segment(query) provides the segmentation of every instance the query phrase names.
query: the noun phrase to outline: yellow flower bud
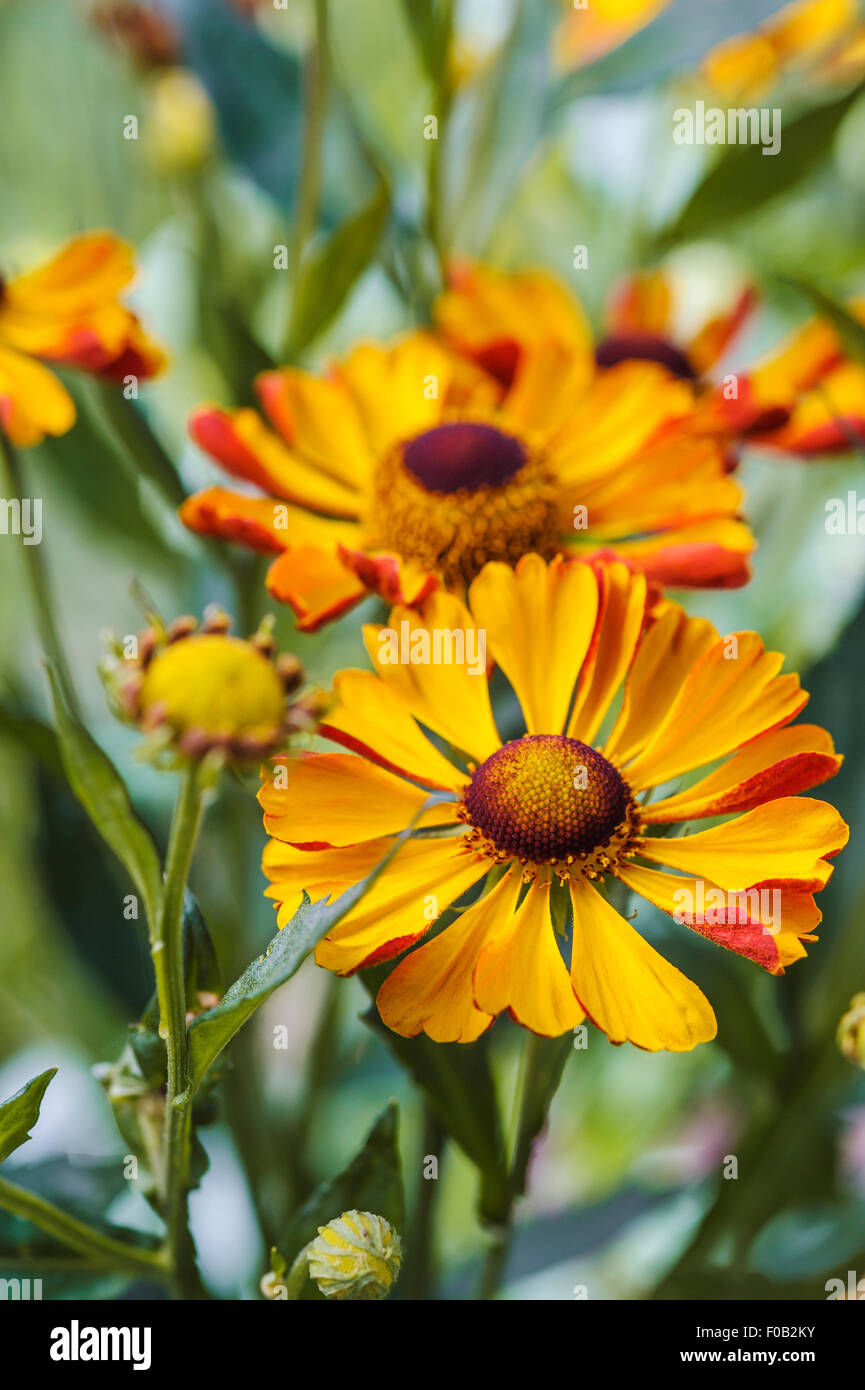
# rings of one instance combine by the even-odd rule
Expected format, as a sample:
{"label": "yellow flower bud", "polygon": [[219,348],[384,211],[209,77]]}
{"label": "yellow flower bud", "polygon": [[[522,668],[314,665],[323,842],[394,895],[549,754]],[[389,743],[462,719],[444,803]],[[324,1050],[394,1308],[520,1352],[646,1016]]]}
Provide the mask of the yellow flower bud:
{"label": "yellow flower bud", "polygon": [[308,1271],[322,1293],[328,1298],[358,1300],[374,1300],[386,1297],[398,1274],[401,1262],[401,1243],[399,1235],[385,1219],[373,1213],[350,1210],[319,1229],[318,1237],[307,1247]]}
{"label": "yellow flower bud", "polygon": [[269,625],[264,624],[249,641],[229,635],[229,618],[218,609],[209,609],[201,626],[191,617],[177,618],[167,629],[156,623],[138,637],[135,652],[102,671],[117,716],[137,724],[150,735],[150,750],[158,759],[163,754],[199,759],[214,751],[234,762],[256,762],[280,748],[295,730],[315,728],[317,707],[309,694],[290,702],[288,698],[304,677],[297,659],[278,655]]}
{"label": "yellow flower bud", "polygon": [[211,152],[215,133],[215,115],[209,96],[197,78],[186,69],[175,67],[159,72],[153,79],[145,131],[148,156],[155,167],[163,173],[182,173],[191,171],[202,165]]}
{"label": "yellow flower bud", "polygon": [[861,992],[852,997],[849,1011],[842,1016],[837,1031],[837,1041],[842,1054],[854,1064],[865,1069],[865,992]]}

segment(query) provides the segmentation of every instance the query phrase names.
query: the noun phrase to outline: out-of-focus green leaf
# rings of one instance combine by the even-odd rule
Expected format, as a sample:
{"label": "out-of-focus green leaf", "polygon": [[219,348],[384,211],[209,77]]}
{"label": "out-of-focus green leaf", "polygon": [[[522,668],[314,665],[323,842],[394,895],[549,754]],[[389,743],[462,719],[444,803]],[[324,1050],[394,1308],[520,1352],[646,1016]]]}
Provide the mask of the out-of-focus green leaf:
{"label": "out-of-focus green leaf", "polygon": [[339,1176],[320,1185],[294,1215],[278,1244],[279,1252],[289,1266],[307,1243],[315,1238],[319,1228],[348,1210],[368,1211],[383,1217],[403,1236],[404,1232],[404,1194],[398,1140],[398,1109],[392,1101],[378,1117],[362,1148]]}
{"label": "out-of-focus green leaf", "polygon": [[[616,49],[562,80],[553,98],[556,105],[581,95],[635,92],[661,83],[672,76],[696,70],[713,46],[732,36],[753,30],[780,7],[777,0],[675,0],[649,24]],[[572,22],[580,23],[577,15]]]}
{"label": "out-of-focus green leaf", "polygon": [[6,734],[27,751],[43,768],[54,776],[60,778],[64,776],[58,739],[54,730],[47,724],[30,714],[18,711],[5,704],[0,704],[0,734]]}
{"label": "out-of-focus green leaf", "polygon": [[192,1089],[197,1088],[209,1068],[244,1023],[277,988],[291,978],[309,953],[327,933],[360,901],[412,832],[410,827],[397,838],[385,857],[361,882],[351,887],[332,902],[325,898],[313,904],[306,895],[291,922],[276,934],[262,955],[256,958],[229,988],[219,1004],[195,1018],[189,1028]]}
{"label": "out-of-focus green leaf", "polygon": [[569,1033],[561,1037],[549,1038],[534,1036],[529,1037],[530,1054],[528,1064],[529,1070],[524,1088],[517,1146],[511,1165],[511,1194],[513,1199],[524,1193],[528,1168],[534,1143],[546,1124],[551,1104],[560,1083],[565,1064],[573,1049],[573,1036]]}
{"label": "out-of-focus green leaf", "polygon": [[133,811],[125,784],[111,761],[86,730],[69,712],[54,671],[49,671],[63,763],[72,790],[98,831],[126,869],[144,903],[149,921],[155,921],[163,890],[159,858],[151,836]]}
{"label": "out-of-focus green leaf", "polygon": [[184,500],[186,492],[176,468],[152,429],[142,409],[115,387],[104,383],[93,383],[88,397],[96,426],[112,443],[118,443],[127,459],[127,470],[149,478],[156,486],[171,507],[178,506]]}
{"label": "out-of-focus green leaf", "polygon": [[803,278],[786,275],[778,278],[784,283],[798,290],[809,298],[816,312],[829,321],[835,329],[848,356],[865,365],[865,326],[838,300],[818,286]]}
{"label": "out-of-focus green leaf", "polygon": [[371,262],[387,220],[390,204],[390,189],[384,181],[380,181],[371,199],[360,211],[337,228],[322,245],[314,249],[302,264],[293,300],[288,355],[293,358],[312,342],[336,316],[355,284]]}
{"label": "out-of-focus green leaf", "polygon": [[759,1234],[750,1252],[749,1263],[752,1269],[771,1278],[777,1278],[782,1272],[785,1279],[803,1278],[847,1261],[865,1246],[865,1203],[849,1201],[845,1204],[829,1203],[791,1208],[770,1221]]}
{"label": "out-of-focus green leaf", "polygon": [[0,1105],[0,1163],[31,1137],[29,1132],[38,1119],[42,1100],[48,1085],[56,1073],[57,1068],[51,1068],[29,1081],[16,1093]]}
{"label": "out-of-focus green leaf", "polygon": [[841,122],[865,88],[860,85],[839,99],[805,113],[782,128],[782,148],[778,155],[770,157],[763,155],[759,146],[727,145],[718,161],[699,185],[673,223],[661,231],[657,238],[658,249],[683,241],[717,233],[727,228],[733,219],[754,212],[771,200],[790,191],[824,160]]}
{"label": "out-of-focus green leaf", "polygon": [[437,1043],[424,1035],[413,1038],[402,1037],[386,1027],[373,1006],[363,1017],[363,1022],[381,1037],[400,1064],[407,1070],[452,1139],[457,1143],[481,1174],[480,1212],[484,1220],[493,1220],[503,1207],[507,1189],[505,1148],[494,1081],[489,1062],[488,1049],[483,1040],[471,1045]]}
{"label": "out-of-focus green leaf", "polygon": [[447,61],[453,20],[454,0],[403,0],[403,9],[412,32],[421,62],[431,81],[436,83],[440,82]]}

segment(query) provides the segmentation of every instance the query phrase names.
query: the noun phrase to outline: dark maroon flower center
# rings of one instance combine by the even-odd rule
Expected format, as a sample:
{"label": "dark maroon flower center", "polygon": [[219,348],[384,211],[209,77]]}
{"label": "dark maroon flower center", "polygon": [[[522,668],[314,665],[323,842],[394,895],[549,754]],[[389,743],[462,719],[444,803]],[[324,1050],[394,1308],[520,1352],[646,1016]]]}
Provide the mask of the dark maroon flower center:
{"label": "dark maroon flower center", "polygon": [[487,424],[457,421],[438,426],[414,438],[403,446],[403,462],[408,473],[429,492],[452,493],[500,486],[508,482],[524,465],[528,456],[519,440]]}
{"label": "dark maroon flower center", "polygon": [[611,367],[628,360],[642,360],[655,362],[665,367],[677,377],[695,381],[697,374],[686,354],[671,341],[653,334],[635,332],[628,334],[610,336],[601,342],[596,349],[596,363],[602,367]]}
{"label": "dark maroon flower center", "polygon": [[586,854],[606,844],[626,818],[630,799],[628,789],[617,769],[594,749],[578,740],[559,735],[527,735],[498,749],[475,771],[465,796],[465,807],[472,825],[483,832],[497,849],[535,863],[562,861],[570,855]]}

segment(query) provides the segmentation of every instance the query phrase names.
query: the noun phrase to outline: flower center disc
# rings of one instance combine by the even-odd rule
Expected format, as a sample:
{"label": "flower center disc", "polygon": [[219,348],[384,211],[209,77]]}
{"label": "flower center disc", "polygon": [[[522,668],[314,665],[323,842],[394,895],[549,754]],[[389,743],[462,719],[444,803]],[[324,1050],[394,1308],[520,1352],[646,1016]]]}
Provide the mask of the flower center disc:
{"label": "flower center disc", "polygon": [[673,343],[662,337],[653,334],[636,332],[631,334],[610,336],[599,344],[596,350],[596,361],[599,367],[611,367],[628,360],[641,360],[655,362],[665,367],[676,377],[687,380],[695,380],[697,375],[686,354]]}
{"label": "flower center disc", "polygon": [[450,494],[465,490],[474,491],[482,487],[498,487],[510,480],[526,462],[527,455],[520,441],[488,424],[472,422],[452,422],[436,427],[410,440],[404,447],[403,462],[410,475],[428,491]]}
{"label": "flower center disc", "polygon": [[534,551],[549,559],[556,553],[562,528],[560,484],[546,458],[519,438],[484,421],[456,420],[445,422],[396,446],[381,462],[375,476],[373,497],[365,523],[364,541],[368,549],[394,551],[427,571],[440,573],[448,587],[470,582],[490,559],[515,564],[523,554]]}
{"label": "flower center disc", "polygon": [[595,750],[580,741],[560,735],[527,735],[498,749],[475,771],[465,796],[465,807],[472,825],[485,834],[498,850],[533,863],[549,863],[588,853],[605,845],[627,818],[630,799],[628,788],[616,768]]}

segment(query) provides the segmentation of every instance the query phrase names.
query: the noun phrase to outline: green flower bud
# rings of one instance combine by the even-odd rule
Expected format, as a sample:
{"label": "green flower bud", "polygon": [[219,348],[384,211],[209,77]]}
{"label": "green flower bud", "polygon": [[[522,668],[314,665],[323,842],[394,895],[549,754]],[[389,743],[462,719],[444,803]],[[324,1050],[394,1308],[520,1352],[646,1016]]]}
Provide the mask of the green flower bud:
{"label": "green flower bud", "polygon": [[373,1300],[386,1297],[398,1274],[401,1262],[401,1243],[399,1235],[385,1219],[373,1213],[350,1210],[319,1229],[318,1237],[307,1247],[308,1271],[322,1293],[330,1299]]}
{"label": "green flower bud", "polygon": [[842,1017],[837,1030],[837,1041],[842,1054],[853,1063],[865,1070],[865,992],[860,992],[852,998],[850,1008]]}

